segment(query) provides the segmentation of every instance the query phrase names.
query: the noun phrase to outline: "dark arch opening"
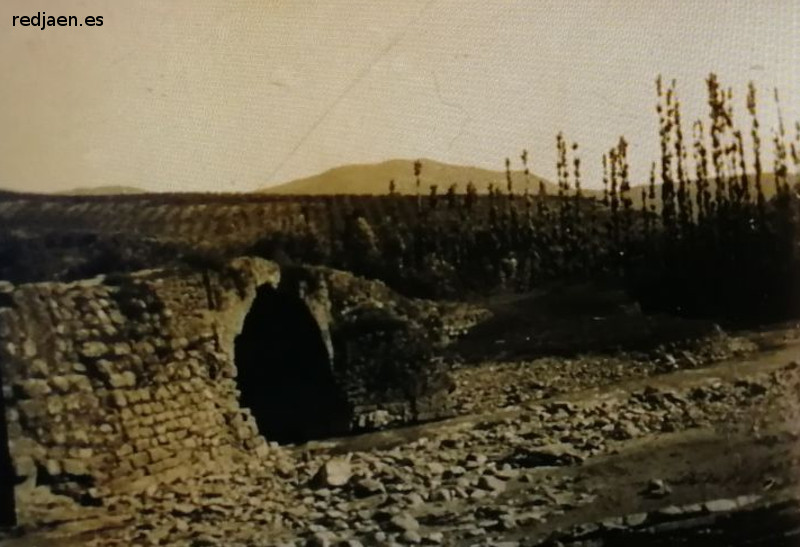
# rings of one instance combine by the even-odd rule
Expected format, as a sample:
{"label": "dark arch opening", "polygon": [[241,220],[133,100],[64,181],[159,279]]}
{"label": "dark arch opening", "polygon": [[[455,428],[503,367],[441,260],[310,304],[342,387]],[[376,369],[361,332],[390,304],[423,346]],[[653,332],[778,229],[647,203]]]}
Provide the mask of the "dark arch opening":
{"label": "dark arch opening", "polygon": [[335,381],[326,347],[319,326],[304,302],[298,297],[265,285],[258,288],[256,297],[245,319],[242,330],[235,340],[235,363],[238,371],[237,380],[241,396],[241,404],[251,410],[261,433],[266,439],[283,443],[298,443],[343,433],[347,430],[351,412]]}

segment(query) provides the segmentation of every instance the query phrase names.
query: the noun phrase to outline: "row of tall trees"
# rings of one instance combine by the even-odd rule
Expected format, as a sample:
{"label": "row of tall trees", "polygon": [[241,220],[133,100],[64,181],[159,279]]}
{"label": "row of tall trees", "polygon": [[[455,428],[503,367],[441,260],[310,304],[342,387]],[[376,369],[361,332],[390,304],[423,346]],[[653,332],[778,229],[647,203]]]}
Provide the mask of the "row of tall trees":
{"label": "row of tall trees", "polygon": [[545,284],[603,278],[623,285],[646,305],[687,314],[747,318],[778,317],[800,312],[800,260],[798,256],[798,201],[795,183],[800,164],[800,124],[791,138],[780,115],[778,127],[772,131],[772,166],[766,170],[755,85],[750,84],[746,97],[747,129],[734,118],[733,95],[712,73],[707,80],[709,118],[693,122],[691,139],[686,134],[675,82],[656,81],[660,158],[652,164],[649,184],[634,186],[630,179],[628,143],[623,137],[603,155],[602,193],[584,191],[579,147],[560,134],[556,138],[557,190],[550,196],[544,183],[531,191],[528,151],[520,154],[524,180],[515,180],[507,158],[505,185],[492,185],[487,195],[480,195],[468,181],[463,193],[454,185],[441,194],[435,181],[429,181],[427,195],[423,195],[424,173],[420,161],[414,164],[416,196],[399,196],[390,181],[384,217],[372,218],[355,208],[341,222],[309,218],[292,234],[270,235],[260,248],[279,249],[289,259],[328,264],[384,280],[403,291],[420,296],[456,296],[471,292],[526,290]]}

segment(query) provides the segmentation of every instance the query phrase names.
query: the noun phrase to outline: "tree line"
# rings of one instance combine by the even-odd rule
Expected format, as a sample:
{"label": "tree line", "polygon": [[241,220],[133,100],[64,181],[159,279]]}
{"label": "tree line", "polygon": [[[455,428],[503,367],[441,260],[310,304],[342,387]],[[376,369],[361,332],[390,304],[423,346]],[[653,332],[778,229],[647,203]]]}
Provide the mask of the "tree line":
{"label": "tree line", "polygon": [[623,137],[601,157],[603,167],[602,194],[584,192],[579,147],[560,134],[556,138],[557,191],[550,196],[543,183],[531,189],[528,151],[521,152],[522,178],[512,176],[511,160],[506,158],[506,181],[489,187],[488,195],[480,195],[468,180],[462,192],[455,184],[442,191],[435,181],[426,181],[421,162],[414,163],[416,196],[398,196],[393,181],[389,181],[387,195],[380,197],[379,214],[356,204],[343,212],[337,198],[330,198],[324,211],[302,216],[291,231],[270,233],[251,250],[278,260],[326,264],[383,280],[404,292],[417,296],[444,297],[512,290],[523,291],[556,283],[604,280],[624,287],[646,307],[683,314],[746,320],[787,317],[800,312],[797,173],[800,168],[800,123],[790,137],[782,119],[777,91],[774,98],[779,112],[779,126],[771,131],[772,165],[765,167],[764,143],[758,115],[756,86],[751,83],[747,91],[745,124],[734,118],[733,91],[723,87],[714,73],[707,78],[708,118],[691,124],[691,137],[686,134],[675,82],[656,81],[660,158],[652,163],[649,184],[634,186],[630,178],[628,142]]}

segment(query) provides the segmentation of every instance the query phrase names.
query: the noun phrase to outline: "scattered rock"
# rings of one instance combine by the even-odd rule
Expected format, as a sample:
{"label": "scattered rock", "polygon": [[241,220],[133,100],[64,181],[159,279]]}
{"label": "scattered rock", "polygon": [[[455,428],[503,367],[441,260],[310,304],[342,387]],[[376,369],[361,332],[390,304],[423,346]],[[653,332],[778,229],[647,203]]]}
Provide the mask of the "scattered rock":
{"label": "scattered rock", "polygon": [[423,544],[434,545],[439,545],[444,543],[444,534],[441,532],[432,532],[423,538]]}
{"label": "scattered rock", "polygon": [[352,468],[348,458],[336,458],[329,460],[322,465],[312,480],[313,485],[319,487],[340,487],[346,485],[349,481],[352,475]]}
{"label": "scattered rock", "polygon": [[580,464],[584,458],[569,446],[562,444],[554,444],[531,449],[523,447],[517,447],[514,452],[502,460],[503,463],[507,463],[513,467],[524,468],[555,466],[566,466]]}
{"label": "scattered rock", "polygon": [[684,510],[682,507],[671,505],[659,509],[657,513],[660,515],[668,517],[673,517],[684,514]]}
{"label": "scattered rock", "polygon": [[648,517],[647,513],[634,513],[628,515],[624,517],[623,521],[626,526],[632,527],[636,527],[640,526],[646,522]]}
{"label": "scattered rock", "polygon": [[327,547],[331,546],[331,542],[329,538],[328,534],[320,532],[315,534],[308,539],[306,543],[306,547]]}
{"label": "scattered rock", "polygon": [[385,493],[386,490],[382,483],[374,479],[368,478],[364,478],[355,483],[354,488],[354,492],[357,497],[367,497]]}
{"label": "scattered rock", "polygon": [[711,513],[727,512],[735,510],[738,506],[736,500],[730,499],[719,499],[706,502],[704,506],[707,511]]}
{"label": "scattered rock", "polygon": [[617,440],[627,440],[636,438],[641,436],[641,430],[630,421],[626,421],[622,422],[619,422],[615,428],[613,437]]}
{"label": "scattered rock", "polygon": [[670,486],[666,482],[661,479],[652,479],[648,484],[644,492],[645,495],[649,497],[659,498],[664,497],[670,494],[672,490]]}
{"label": "scattered rock", "polygon": [[506,488],[506,483],[498,478],[488,475],[482,475],[478,481],[477,486],[482,489],[487,490],[494,492],[503,492]]}
{"label": "scattered rock", "polygon": [[420,524],[413,516],[408,513],[400,513],[400,514],[393,516],[388,522],[390,529],[401,532],[418,532],[420,528]]}

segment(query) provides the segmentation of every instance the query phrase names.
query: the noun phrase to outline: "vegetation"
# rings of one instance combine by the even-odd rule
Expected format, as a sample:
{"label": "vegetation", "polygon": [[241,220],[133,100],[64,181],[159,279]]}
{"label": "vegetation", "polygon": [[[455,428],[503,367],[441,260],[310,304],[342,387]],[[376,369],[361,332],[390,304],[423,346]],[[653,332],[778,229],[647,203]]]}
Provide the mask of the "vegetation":
{"label": "vegetation", "polygon": [[782,119],[772,136],[774,194],[766,195],[764,163],[755,88],[751,83],[747,96],[748,127],[742,130],[734,121],[733,90],[723,88],[713,73],[707,79],[709,118],[694,122],[691,142],[686,136],[675,81],[666,86],[660,77],[656,83],[661,151],[659,162],[654,164],[648,186],[632,187],[629,173],[627,141],[623,138],[603,156],[603,194],[587,198],[582,188],[579,148],[560,134],[556,137],[558,194],[550,197],[542,184],[536,196],[529,191],[527,150],[521,156],[525,180],[515,181],[507,158],[505,192],[500,185],[490,186],[488,196],[477,198],[469,182],[463,195],[451,186],[443,197],[434,183],[426,200],[419,186],[426,179],[419,162],[413,164],[417,190],[414,207],[392,190],[384,199],[382,215],[354,205],[340,222],[329,222],[326,241],[319,226],[310,221],[305,232],[267,236],[283,238],[283,247],[293,259],[319,261],[384,280],[408,293],[432,297],[501,290],[526,291],[543,284],[601,278],[616,282],[633,294],[646,307],[688,315],[757,320],[790,316],[800,311],[800,262],[798,252],[798,196],[789,174],[800,167],[800,125],[793,140],[788,137]]}
{"label": "vegetation", "polygon": [[649,183],[635,187],[630,179],[627,141],[622,137],[603,157],[602,192],[585,190],[579,146],[560,134],[556,137],[557,185],[551,190],[539,179],[538,188],[531,188],[530,155],[523,150],[519,172],[506,158],[505,181],[488,185],[488,193],[479,193],[472,181],[445,186],[426,174],[422,161],[413,162],[413,194],[399,194],[395,180],[387,181],[386,196],[171,195],[58,197],[61,207],[34,208],[38,199],[28,195],[0,198],[0,223],[6,224],[0,250],[9,265],[0,277],[47,278],[49,272],[26,272],[25,253],[40,257],[50,251],[18,240],[46,226],[55,231],[105,234],[79,266],[52,269],[62,278],[171,262],[202,264],[207,254],[215,264],[226,256],[252,252],[284,263],[301,262],[327,265],[383,280],[406,294],[430,297],[453,297],[502,291],[524,291],[556,283],[603,279],[628,291],[646,307],[684,315],[753,320],[776,319],[800,313],[799,201],[794,182],[800,169],[800,124],[791,138],[782,119],[771,135],[771,166],[767,166],[754,86],[748,88],[744,122],[734,118],[733,95],[712,73],[707,80],[709,116],[692,124],[690,138],[684,126],[675,83],[656,82],[661,157],[653,163]]}

